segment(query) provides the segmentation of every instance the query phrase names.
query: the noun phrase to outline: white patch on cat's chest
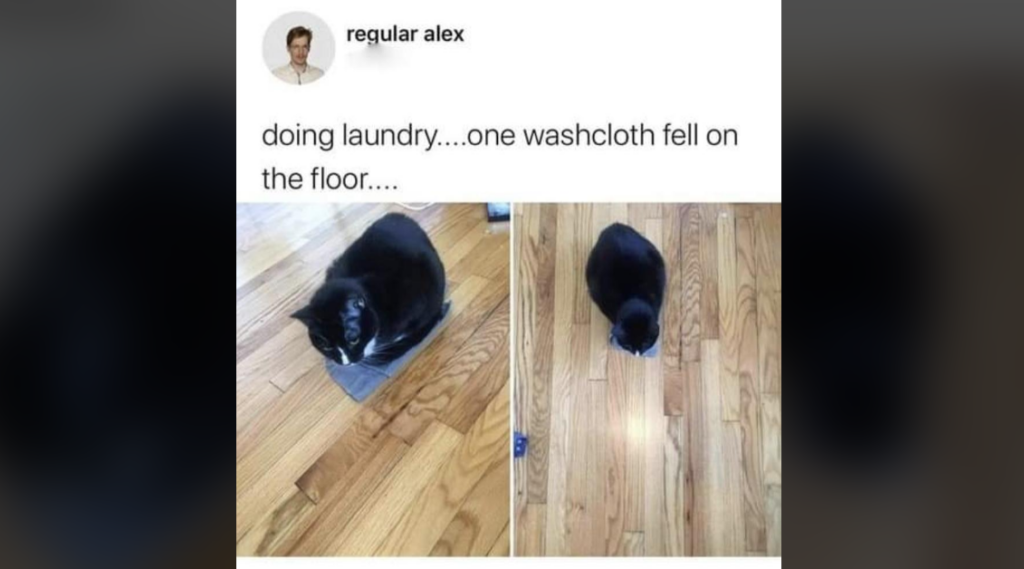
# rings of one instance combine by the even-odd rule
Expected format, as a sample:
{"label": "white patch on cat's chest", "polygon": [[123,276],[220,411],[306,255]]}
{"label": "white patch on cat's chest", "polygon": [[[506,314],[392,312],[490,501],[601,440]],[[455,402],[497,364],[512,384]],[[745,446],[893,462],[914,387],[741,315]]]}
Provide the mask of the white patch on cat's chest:
{"label": "white patch on cat's chest", "polygon": [[342,363],[342,365],[347,365],[349,364],[349,360],[347,356],[343,350],[339,347],[338,349]]}
{"label": "white patch on cat's chest", "polygon": [[369,341],[364,349],[364,357],[369,357],[375,353],[376,343],[376,336]]}

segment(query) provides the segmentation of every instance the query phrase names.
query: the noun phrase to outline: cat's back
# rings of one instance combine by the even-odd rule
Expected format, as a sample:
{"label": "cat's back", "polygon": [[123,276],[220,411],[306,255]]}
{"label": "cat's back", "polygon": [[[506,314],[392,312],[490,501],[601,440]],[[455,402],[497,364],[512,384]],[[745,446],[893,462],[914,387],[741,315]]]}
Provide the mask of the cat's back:
{"label": "cat's back", "polygon": [[437,253],[425,231],[412,219],[400,213],[390,213],[375,222],[343,253],[329,272],[328,278],[335,276],[351,276],[368,272],[393,272],[397,270],[439,272],[443,275],[443,266]]}
{"label": "cat's back", "polygon": [[663,269],[664,264],[660,254],[651,242],[630,226],[620,223],[614,223],[602,231],[593,249],[588,265],[588,274],[592,271],[606,271],[618,273],[622,271],[638,270],[645,271]]}
{"label": "cat's back", "polygon": [[[633,228],[620,223],[614,223],[601,232],[587,262],[586,277],[591,294],[599,304],[614,304],[633,296],[640,296],[653,299],[659,307],[665,281],[665,266],[661,255],[653,244]],[[614,309],[613,305],[601,308]]]}

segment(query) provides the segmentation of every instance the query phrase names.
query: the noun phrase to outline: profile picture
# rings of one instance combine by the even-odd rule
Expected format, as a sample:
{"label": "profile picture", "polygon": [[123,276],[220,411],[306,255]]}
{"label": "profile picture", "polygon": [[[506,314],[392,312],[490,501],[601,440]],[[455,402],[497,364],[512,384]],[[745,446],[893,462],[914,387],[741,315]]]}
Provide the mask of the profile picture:
{"label": "profile picture", "polygon": [[292,12],[279,17],[271,24],[266,33],[263,44],[264,59],[272,74],[280,80],[293,85],[304,85],[312,83],[322,78],[329,68],[333,60],[335,47],[333,37],[327,25],[318,17],[306,12]]}

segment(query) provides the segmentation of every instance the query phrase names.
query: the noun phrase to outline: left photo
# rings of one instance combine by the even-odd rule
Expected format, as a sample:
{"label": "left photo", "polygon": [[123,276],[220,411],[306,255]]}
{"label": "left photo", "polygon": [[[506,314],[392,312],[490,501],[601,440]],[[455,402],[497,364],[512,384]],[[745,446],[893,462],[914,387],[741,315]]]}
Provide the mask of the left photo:
{"label": "left photo", "polygon": [[509,277],[510,235],[508,204],[390,204],[237,204],[236,209],[236,553],[241,556],[508,556],[510,549],[509,481],[510,437]]}

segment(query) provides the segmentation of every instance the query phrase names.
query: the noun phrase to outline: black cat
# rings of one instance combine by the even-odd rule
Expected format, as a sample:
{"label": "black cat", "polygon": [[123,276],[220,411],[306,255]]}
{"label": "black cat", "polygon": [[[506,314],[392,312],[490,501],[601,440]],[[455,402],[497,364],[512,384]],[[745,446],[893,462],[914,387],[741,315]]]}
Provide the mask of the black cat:
{"label": "black cat", "polygon": [[665,265],[662,257],[654,245],[631,227],[618,223],[614,223],[602,231],[589,257],[586,269],[586,275],[590,296],[604,314],[613,324],[611,340],[627,351],[639,356],[653,347],[657,340],[660,332],[658,321],[663,299],[666,279]]}
{"label": "black cat", "polygon": [[415,221],[401,214],[391,213],[375,222],[328,269],[325,283],[317,290],[309,304],[292,315],[307,325],[312,345],[327,357],[343,365],[359,362],[375,365],[385,364],[396,359],[425,338],[441,317],[445,288],[445,269],[439,256],[426,234]]}

